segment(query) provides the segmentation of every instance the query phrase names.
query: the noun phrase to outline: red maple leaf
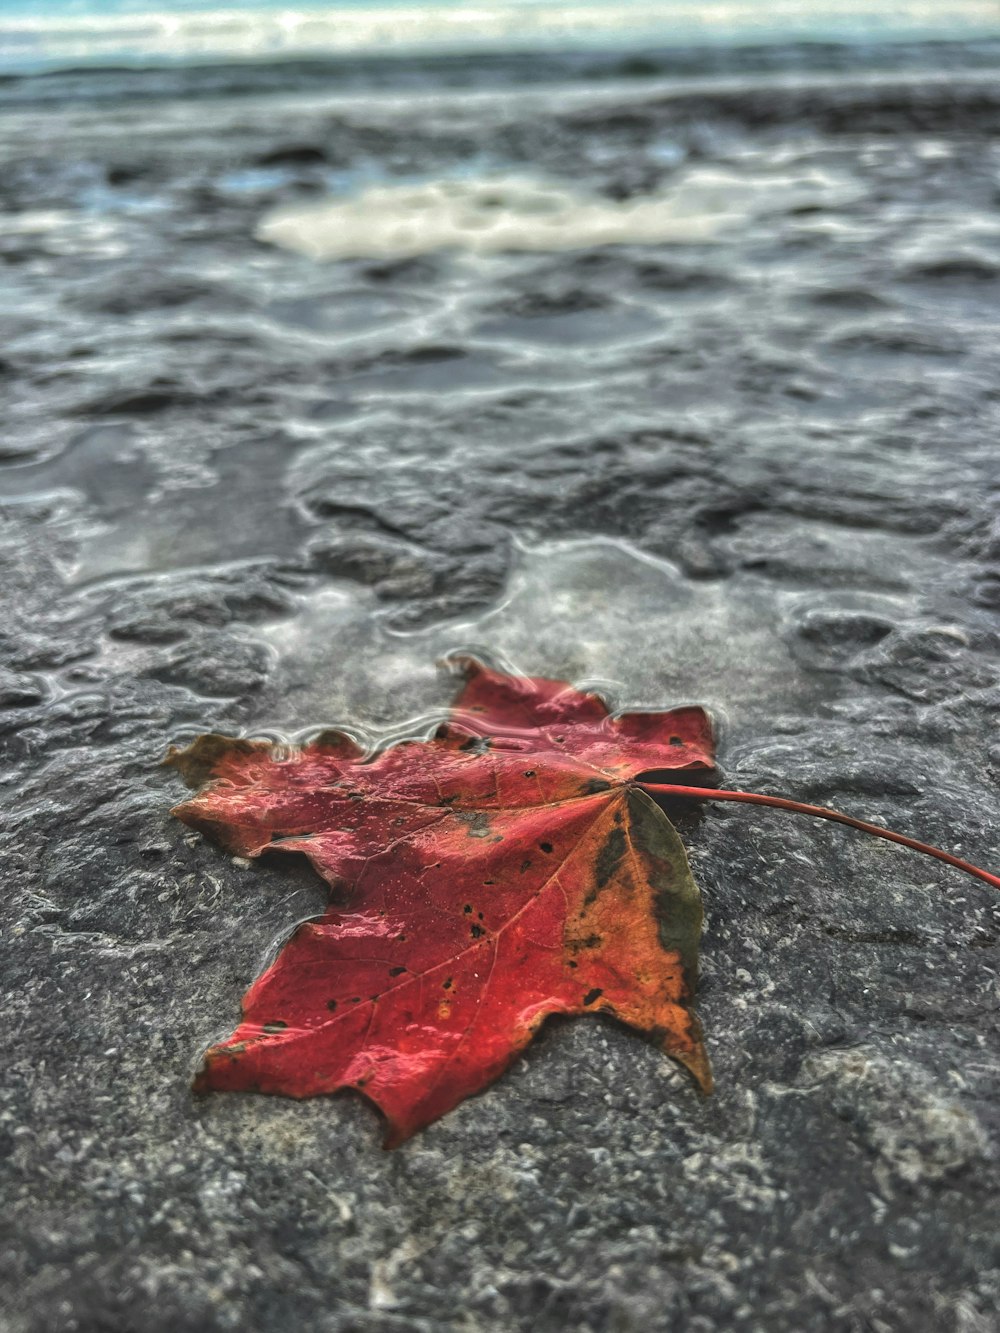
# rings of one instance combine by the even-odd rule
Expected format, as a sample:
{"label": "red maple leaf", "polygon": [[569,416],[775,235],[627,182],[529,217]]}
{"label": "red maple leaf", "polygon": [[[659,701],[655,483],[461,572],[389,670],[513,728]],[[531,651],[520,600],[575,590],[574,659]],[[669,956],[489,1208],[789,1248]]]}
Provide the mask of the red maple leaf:
{"label": "red maple leaf", "polygon": [[302,925],[243,999],[243,1020],[232,1036],[207,1051],[196,1089],[254,1090],[303,1097],[355,1087],[382,1109],[388,1123],[386,1146],[394,1146],[501,1075],[550,1014],[612,1013],[684,1065],[707,1093],[711,1075],[692,1001],[702,915],[700,898],[677,833],[648,793],[765,805],[831,819],[927,853],[1000,888],[1000,878],[943,851],[836,811],[780,797],[653,781],[663,773],[712,773],[715,752],[708,716],[698,707],[611,716],[601,698],[556,681],[502,674],[464,658],[467,679],[450,717],[431,740],[404,742],[370,757],[343,733],[328,732],[300,749],[210,735],[166,757],[200,793],[174,813],[241,856],[271,851],[304,853],[336,892],[323,918]]}
{"label": "red maple leaf", "polygon": [[498,1077],[551,1014],[612,1013],[685,1065],[706,1092],[712,1081],[697,1019],[690,1008],[703,910],[679,837],[659,808],[633,781],[642,772],[712,770],[713,744],[709,719],[701,708],[611,716],[602,700],[560,682],[504,675],[467,660],[467,680],[448,721],[431,740],[401,743],[370,758],[341,733],[328,733],[289,755],[263,743],[208,736],[168,758],[201,793],[174,813],[241,856],[277,851],[303,853],[339,893],[322,918],[301,926],[243,1000],[243,1020],[232,1037],[208,1050],[196,1088],[267,1091],[301,1097],[353,1087],[374,1101],[388,1120],[387,1146],[395,1145]]}

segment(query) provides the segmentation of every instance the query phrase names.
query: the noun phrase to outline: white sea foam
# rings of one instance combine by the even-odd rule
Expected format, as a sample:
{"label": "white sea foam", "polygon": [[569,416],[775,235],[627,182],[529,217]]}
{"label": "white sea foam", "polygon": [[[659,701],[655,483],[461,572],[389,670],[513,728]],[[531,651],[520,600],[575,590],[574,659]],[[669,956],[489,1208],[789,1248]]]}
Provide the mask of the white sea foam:
{"label": "white sea foam", "polygon": [[661,191],[618,201],[587,194],[560,182],[516,175],[467,179],[437,179],[414,184],[373,186],[354,196],[315,204],[284,206],[265,216],[258,229],[258,238],[313,258],[328,260],[359,257],[407,257],[452,248],[485,254],[506,251],[558,251],[611,245],[709,242],[754,214],[782,207],[815,203],[829,206],[845,195],[839,180],[816,173],[767,174],[750,178],[716,168],[694,167],[682,171]]}

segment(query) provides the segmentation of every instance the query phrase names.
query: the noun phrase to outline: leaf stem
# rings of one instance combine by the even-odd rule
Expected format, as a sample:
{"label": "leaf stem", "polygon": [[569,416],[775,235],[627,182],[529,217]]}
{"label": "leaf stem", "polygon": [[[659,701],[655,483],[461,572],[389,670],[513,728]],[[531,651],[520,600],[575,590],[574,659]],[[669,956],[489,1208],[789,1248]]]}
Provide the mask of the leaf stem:
{"label": "leaf stem", "polygon": [[934,857],[983,881],[1000,890],[1000,877],[935,847],[826,807],[808,804],[782,797],[739,791],[668,784],[638,782],[639,786],[646,792],[672,797],[739,802],[766,806],[835,821]]}

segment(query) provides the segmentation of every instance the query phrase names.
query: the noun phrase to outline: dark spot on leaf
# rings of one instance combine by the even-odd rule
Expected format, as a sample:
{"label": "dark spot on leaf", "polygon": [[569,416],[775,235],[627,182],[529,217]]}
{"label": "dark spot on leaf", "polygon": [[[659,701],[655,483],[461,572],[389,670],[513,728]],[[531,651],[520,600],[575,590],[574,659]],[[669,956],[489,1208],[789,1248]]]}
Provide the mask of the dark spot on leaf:
{"label": "dark spot on leaf", "polygon": [[587,949],[595,949],[600,947],[602,943],[602,937],[596,933],[581,939],[568,939],[566,942],[566,948],[578,952]]}
{"label": "dark spot on leaf", "polygon": [[466,904],[463,909],[464,914],[471,914],[473,910],[472,904]]}
{"label": "dark spot on leaf", "polygon": [[326,1007],[330,1012],[334,1012],[337,1007],[337,999],[329,999],[327,1002]]}
{"label": "dark spot on leaf", "polygon": [[397,966],[389,969],[389,977],[395,977],[407,972],[407,968],[403,966]]}
{"label": "dark spot on leaf", "polygon": [[483,838],[488,837],[491,831],[490,819],[487,813],[483,811],[476,812],[457,812],[459,818],[468,824],[468,837]]}
{"label": "dark spot on leaf", "polygon": [[569,968],[574,969],[578,968],[578,963],[574,960],[569,960],[567,964]]}
{"label": "dark spot on leaf", "polygon": [[405,942],[407,938],[406,933],[401,933],[397,935],[396,940],[399,942]]}
{"label": "dark spot on leaf", "polygon": [[624,832],[617,827],[612,830],[597,857],[595,869],[595,882],[597,890],[603,889],[615,874],[625,854],[627,844]]}
{"label": "dark spot on leaf", "polygon": [[584,786],[583,794],[596,794],[610,790],[612,784],[604,780],[594,778],[589,780]]}
{"label": "dark spot on leaf", "polygon": [[673,746],[679,746],[683,745],[683,741],[680,737],[676,736],[671,736],[669,739],[669,743]]}
{"label": "dark spot on leaf", "polygon": [[603,990],[600,988],[595,988],[591,990],[584,996],[583,1001],[584,1006],[588,1006],[594,1003],[603,994]]}
{"label": "dark spot on leaf", "polygon": [[484,881],[484,885],[489,886],[495,884],[495,880],[491,879]]}
{"label": "dark spot on leaf", "polygon": [[470,929],[471,938],[477,939],[483,936],[485,932],[483,928],[477,924],[473,924]]}
{"label": "dark spot on leaf", "polygon": [[452,989],[453,981],[452,977],[447,978],[443,984],[443,989],[448,990]]}
{"label": "dark spot on leaf", "polygon": [[536,776],[536,772],[533,770],[528,770],[523,773],[526,778],[532,778]]}
{"label": "dark spot on leaf", "polygon": [[361,997],[352,997],[350,1002],[356,1004],[361,1002]]}
{"label": "dark spot on leaf", "polygon": [[542,851],[547,854],[553,852],[553,845],[548,842],[542,842],[538,845]]}
{"label": "dark spot on leaf", "polygon": [[520,873],[525,873],[530,867],[532,863],[530,859],[525,859],[527,860],[523,861],[520,867]]}

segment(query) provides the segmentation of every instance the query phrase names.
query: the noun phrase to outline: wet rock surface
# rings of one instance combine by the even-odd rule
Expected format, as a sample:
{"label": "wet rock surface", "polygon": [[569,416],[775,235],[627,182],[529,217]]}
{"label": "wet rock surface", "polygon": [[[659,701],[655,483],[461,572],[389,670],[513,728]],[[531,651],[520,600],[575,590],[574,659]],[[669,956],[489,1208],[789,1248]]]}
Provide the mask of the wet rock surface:
{"label": "wet rock surface", "polygon": [[[7,1062],[0,1092],[5,1331],[289,1329],[321,1333],[431,1333],[441,1329],[993,1331],[1000,1297],[996,897],[988,887],[887,845],[788,815],[728,807],[676,813],[708,908],[700,1002],[719,1090],[706,1102],[659,1053],[603,1021],[552,1023],[505,1079],[392,1155],[381,1153],[376,1115],[359,1099],[192,1098],[189,1081],[201,1049],[234,1026],[241,994],[279,940],[326,899],[307,867],[236,862],[171,819],[177,778],[157,765],[168,745],[207,730],[293,738],[337,722],[371,738],[425,732],[454,687],[432,664],[447,649],[475,648],[527,670],[597,684],[622,708],[700,701],[715,709],[727,782],[848,808],[997,869],[1000,674],[996,336],[1000,264],[1000,107],[992,78],[693,93],[608,88],[477,100],[291,96],[8,106],[1,117],[4,274],[0,536],[4,570],[0,659]],[[369,180],[447,176],[470,165],[570,180],[610,199],[663,188],[678,172],[703,199],[712,173],[744,190],[739,221],[703,243],[545,254],[460,254],[321,265],[254,240],[267,209]]]}

